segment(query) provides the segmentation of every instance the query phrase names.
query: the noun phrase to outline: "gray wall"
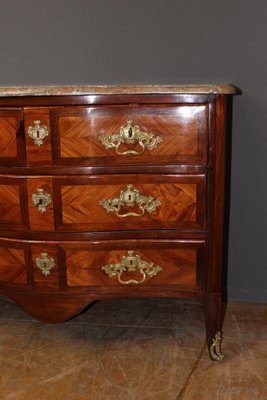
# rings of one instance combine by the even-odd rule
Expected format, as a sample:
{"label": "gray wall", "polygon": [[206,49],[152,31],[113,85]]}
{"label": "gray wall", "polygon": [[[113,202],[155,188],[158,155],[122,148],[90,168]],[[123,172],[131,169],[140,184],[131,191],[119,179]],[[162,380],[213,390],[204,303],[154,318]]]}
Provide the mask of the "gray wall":
{"label": "gray wall", "polygon": [[232,154],[232,179],[229,248],[229,296],[230,300],[267,301],[267,215],[266,210],[267,198],[267,98],[266,94],[267,76],[267,0],[72,0],[0,0],[0,85],[49,84],[111,84],[130,83],[162,84],[231,82],[243,89],[243,95],[234,98]]}

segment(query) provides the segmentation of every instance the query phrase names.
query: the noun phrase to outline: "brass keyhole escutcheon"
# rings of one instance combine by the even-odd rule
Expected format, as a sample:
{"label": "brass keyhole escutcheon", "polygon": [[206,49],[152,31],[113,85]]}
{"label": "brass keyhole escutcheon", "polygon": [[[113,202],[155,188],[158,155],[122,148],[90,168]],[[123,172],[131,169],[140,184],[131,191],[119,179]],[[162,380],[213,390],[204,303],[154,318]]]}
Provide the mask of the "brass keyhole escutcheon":
{"label": "brass keyhole escutcheon", "polygon": [[29,126],[28,129],[28,135],[33,139],[35,144],[38,146],[40,146],[44,144],[44,140],[43,139],[48,136],[49,133],[48,128],[47,126],[41,125],[41,121],[39,120],[34,120],[34,126]]}
{"label": "brass keyhole escutcheon", "polygon": [[53,258],[49,258],[48,255],[48,253],[44,252],[42,252],[39,257],[37,257],[35,261],[37,268],[39,268],[41,271],[43,275],[47,276],[51,274],[51,269],[55,267],[55,262]]}
{"label": "brass keyhole escutcheon", "polygon": [[37,191],[37,193],[32,194],[32,202],[37,208],[40,213],[42,213],[46,212],[46,208],[51,202],[51,198],[50,194],[46,193],[45,193],[43,188],[38,188]]}

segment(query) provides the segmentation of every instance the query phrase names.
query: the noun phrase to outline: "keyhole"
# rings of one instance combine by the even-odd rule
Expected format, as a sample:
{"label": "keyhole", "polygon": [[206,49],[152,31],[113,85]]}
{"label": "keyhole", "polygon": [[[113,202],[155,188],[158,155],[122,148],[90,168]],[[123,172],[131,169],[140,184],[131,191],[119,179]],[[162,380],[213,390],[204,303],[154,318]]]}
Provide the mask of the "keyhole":
{"label": "keyhole", "polygon": [[131,202],[132,200],[132,195],[128,195],[128,202]]}
{"label": "keyhole", "polygon": [[133,135],[132,128],[129,128],[128,132],[128,136],[130,139]]}

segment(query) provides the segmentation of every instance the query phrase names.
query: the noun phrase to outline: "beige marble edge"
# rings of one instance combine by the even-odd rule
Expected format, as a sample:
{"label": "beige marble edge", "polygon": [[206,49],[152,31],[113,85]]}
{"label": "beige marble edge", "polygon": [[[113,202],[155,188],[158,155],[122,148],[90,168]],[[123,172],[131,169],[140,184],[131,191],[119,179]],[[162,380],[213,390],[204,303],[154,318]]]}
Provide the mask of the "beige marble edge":
{"label": "beige marble edge", "polygon": [[235,94],[239,91],[236,87],[230,84],[219,84],[215,85],[211,84],[207,85],[201,84],[203,85],[125,85],[103,86],[100,85],[94,86],[79,85],[65,86],[12,86],[0,87],[0,97],[19,96],[39,96],[70,95],[84,95],[107,94],[145,94],[143,93],[154,94],[174,93],[181,94]]}

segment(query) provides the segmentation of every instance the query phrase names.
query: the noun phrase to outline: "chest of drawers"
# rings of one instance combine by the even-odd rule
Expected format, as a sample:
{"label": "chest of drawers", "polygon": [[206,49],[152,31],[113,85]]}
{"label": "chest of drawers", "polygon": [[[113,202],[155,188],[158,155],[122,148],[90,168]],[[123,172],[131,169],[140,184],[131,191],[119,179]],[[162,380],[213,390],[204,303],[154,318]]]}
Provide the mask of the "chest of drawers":
{"label": "chest of drawers", "polygon": [[212,360],[221,360],[223,356],[220,349],[222,321],[222,265],[225,165],[225,143],[228,99],[235,93],[235,87],[228,85],[207,86],[77,87],[42,87],[0,88],[0,293],[13,299],[22,308],[41,321],[59,323],[77,314],[90,303],[96,300],[126,297],[159,297],[174,298],[197,297],[202,301],[205,315],[207,343]]}

